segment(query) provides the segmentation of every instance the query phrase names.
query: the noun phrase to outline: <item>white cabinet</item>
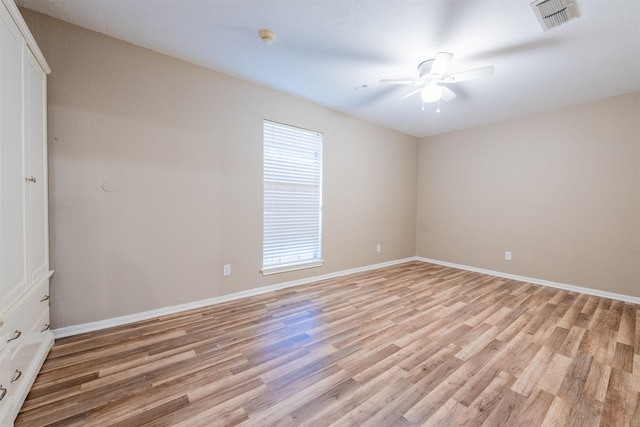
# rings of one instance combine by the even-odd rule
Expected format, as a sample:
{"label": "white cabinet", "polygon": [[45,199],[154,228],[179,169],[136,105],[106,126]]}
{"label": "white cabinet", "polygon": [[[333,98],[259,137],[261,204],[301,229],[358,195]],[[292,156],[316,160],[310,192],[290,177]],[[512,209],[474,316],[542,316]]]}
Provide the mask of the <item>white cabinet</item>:
{"label": "white cabinet", "polygon": [[2,221],[0,285],[1,312],[5,311],[14,304],[27,287],[26,255],[25,188],[25,172],[23,154],[23,125],[22,120],[24,111],[23,104],[23,38],[15,25],[11,25],[9,13],[3,9],[0,13],[3,24],[0,28],[0,176],[0,221]]}
{"label": "white cabinet", "polygon": [[46,140],[45,136],[46,124],[46,74],[29,51],[25,63],[25,121],[30,125],[25,128],[25,140],[27,141],[26,160],[27,169],[25,175],[25,183],[28,188],[26,204],[27,220],[27,246],[28,263],[27,280],[32,284],[36,283],[49,272],[48,221],[47,160]]}
{"label": "white cabinet", "polygon": [[21,16],[12,0],[0,0],[0,427],[11,426],[53,342],[53,336],[49,329],[49,280],[52,273],[49,269],[48,236],[46,123],[46,76],[50,70]]}

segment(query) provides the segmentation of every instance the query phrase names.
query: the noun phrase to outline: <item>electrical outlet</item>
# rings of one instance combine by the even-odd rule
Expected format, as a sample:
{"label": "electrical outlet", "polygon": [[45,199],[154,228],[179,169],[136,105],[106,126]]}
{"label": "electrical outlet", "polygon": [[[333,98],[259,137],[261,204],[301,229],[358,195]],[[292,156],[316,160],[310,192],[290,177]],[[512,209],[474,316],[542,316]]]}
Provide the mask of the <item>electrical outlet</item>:
{"label": "electrical outlet", "polygon": [[223,270],[223,275],[225,276],[229,276],[231,273],[231,266],[229,264],[225,264]]}
{"label": "electrical outlet", "polygon": [[511,261],[512,257],[512,255],[511,251],[505,251],[505,260],[510,261]]}
{"label": "electrical outlet", "polygon": [[376,252],[381,252],[381,245],[379,242],[376,246]]}

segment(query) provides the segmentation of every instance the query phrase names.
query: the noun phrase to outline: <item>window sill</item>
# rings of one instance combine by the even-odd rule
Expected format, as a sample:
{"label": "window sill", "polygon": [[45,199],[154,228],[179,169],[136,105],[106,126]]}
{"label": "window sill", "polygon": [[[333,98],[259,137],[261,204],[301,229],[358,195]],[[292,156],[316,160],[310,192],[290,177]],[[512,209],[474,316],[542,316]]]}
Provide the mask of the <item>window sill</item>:
{"label": "window sill", "polygon": [[261,269],[260,271],[264,276],[305,269],[323,266],[323,260],[318,261],[308,262],[297,264],[291,264],[274,267],[270,267]]}

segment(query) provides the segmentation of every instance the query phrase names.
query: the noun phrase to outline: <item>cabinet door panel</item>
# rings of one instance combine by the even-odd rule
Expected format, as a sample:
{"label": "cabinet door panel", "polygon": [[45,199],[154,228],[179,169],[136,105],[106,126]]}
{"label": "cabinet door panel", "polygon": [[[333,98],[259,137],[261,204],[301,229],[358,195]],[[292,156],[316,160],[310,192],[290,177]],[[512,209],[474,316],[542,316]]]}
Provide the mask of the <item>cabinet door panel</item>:
{"label": "cabinet door panel", "polygon": [[[22,129],[23,102],[22,95],[22,55],[23,45],[21,40],[16,38],[6,25],[0,25],[0,62],[2,66],[0,78],[0,201],[0,298],[2,312],[11,306],[26,289],[26,256],[25,249],[26,237],[25,230],[26,222],[24,214],[25,204],[24,192],[25,178],[23,158]],[[6,16],[1,16],[4,22]]]}
{"label": "cabinet door panel", "polygon": [[35,178],[27,184],[28,240],[29,256],[28,260],[30,284],[36,283],[48,270],[47,189],[47,162],[45,132],[46,127],[45,106],[45,75],[29,51],[26,63],[26,78],[25,87],[26,111],[25,109],[27,163],[28,175]]}

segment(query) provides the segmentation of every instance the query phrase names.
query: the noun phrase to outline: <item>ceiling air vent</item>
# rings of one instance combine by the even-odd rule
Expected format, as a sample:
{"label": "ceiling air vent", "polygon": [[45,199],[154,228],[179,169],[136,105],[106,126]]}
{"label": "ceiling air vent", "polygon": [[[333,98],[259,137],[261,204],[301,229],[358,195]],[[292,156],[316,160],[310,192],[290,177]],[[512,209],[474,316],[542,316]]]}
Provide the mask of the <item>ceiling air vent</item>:
{"label": "ceiling air vent", "polygon": [[571,19],[579,16],[578,8],[574,0],[537,0],[530,3],[530,4],[543,30],[544,31],[563,24]]}

